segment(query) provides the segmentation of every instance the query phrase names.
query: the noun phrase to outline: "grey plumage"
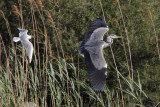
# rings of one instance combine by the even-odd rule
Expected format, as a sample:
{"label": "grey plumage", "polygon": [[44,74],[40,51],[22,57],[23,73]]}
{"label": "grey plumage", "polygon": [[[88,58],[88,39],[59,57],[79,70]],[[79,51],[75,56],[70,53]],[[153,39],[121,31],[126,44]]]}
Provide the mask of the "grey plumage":
{"label": "grey plumage", "polygon": [[113,38],[119,37],[121,36],[112,35],[107,37],[107,42],[103,41],[103,37],[104,35],[109,29],[107,25],[103,19],[101,18],[94,20],[91,25],[90,29],[88,31],[85,36],[85,41],[80,43],[79,50],[80,53],[84,53],[85,61],[86,65],[89,75],[89,79],[94,91],[97,92],[103,91],[105,86],[106,77],[105,73],[107,69],[107,65],[103,54],[103,48],[110,46],[113,42]]}
{"label": "grey plumage", "polygon": [[19,32],[19,37],[14,37],[13,40],[15,42],[21,41],[22,44],[26,51],[27,57],[28,55],[29,63],[31,63],[33,54],[33,46],[31,42],[28,40],[32,38],[33,37],[27,34],[28,30],[18,28]]}
{"label": "grey plumage", "polygon": [[90,37],[92,35],[93,31],[96,31],[94,30],[101,27],[105,27],[108,28],[108,26],[102,18],[101,18],[94,20],[91,24],[90,28],[87,32],[85,36],[85,41],[87,41]]}

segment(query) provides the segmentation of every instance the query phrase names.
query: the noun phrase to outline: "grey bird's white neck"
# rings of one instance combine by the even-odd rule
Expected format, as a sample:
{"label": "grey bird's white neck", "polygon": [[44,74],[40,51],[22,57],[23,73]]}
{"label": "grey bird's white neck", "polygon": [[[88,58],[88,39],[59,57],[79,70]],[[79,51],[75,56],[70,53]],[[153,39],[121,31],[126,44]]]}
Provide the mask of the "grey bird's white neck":
{"label": "grey bird's white neck", "polygon": [[105,48],[109,46],[113,43],[113,39],[109,37],[107,37],[106,42],[104,44],[103,48]]}

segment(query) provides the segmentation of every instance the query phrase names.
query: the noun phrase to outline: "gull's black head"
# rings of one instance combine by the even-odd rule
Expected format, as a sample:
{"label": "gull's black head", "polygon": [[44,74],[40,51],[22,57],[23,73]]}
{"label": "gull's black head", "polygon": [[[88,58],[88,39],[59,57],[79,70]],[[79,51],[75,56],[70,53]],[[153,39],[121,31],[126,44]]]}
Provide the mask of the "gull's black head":
{"label": "gull's black head", "polygon": [[108,28],[108,26],[104,20],[103,18],[99,18],[97,19],[92,22],[90,27],[85,36],[85,41],[87,41],[90,37],[91,35],[96,29],[101,28]]}

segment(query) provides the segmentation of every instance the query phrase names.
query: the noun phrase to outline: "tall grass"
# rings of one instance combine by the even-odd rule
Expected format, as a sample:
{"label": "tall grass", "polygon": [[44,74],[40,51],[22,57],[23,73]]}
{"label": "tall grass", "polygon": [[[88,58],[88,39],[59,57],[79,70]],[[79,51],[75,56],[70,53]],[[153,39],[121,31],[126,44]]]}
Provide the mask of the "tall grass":
{"label": "tall grass", "polygon": [[[145,93],[143,92],[140,80],[139,78],[137,82],[133,82],[133,86],[118,70],[117,73],[119,74],[120,78],[117,77],[117,80],[121,78],[124,83],[128,86],[126,89],[121,89],[117,87],[116,86],[114,90],[110,90],[107,86],[105,89],[105,92],[104,92],[99,95],[98,95],[83,81],[78,81],[78,78],[76,78],[78,74],[76,67],[73,63],[66,63],[65,64],[64,59],[57,57],[58,58],[54,61],[55,65],[49,62],[49,65],[47,69],[46,66],[44,72],[43,76],[45,76],[46,81],[40,80],[43,78],[40,73],[43,72],[43,69],[39,69],[38,66],[38,60],[36,55],[34,55],[33,64],[34,62],[34,68],[29,65],[28,66],[28,71],[24,70],[22,65],[20,61],[18,60],[18,71],[16,70],[12,70],[14,71],[9,70],[9,78],[6,69],[8,68],[1,68],[0,80],[1,92],[1,102],[2,106],[20,106],[27,102],[33,102],[37,105],[46,107],[47,105],[56,107],[59,106],[97,106],[115,106],[119,105],[122,106],[122,102],[117,99],[116,92],[122,90],[124,93],[126,98],[125,100],[127,100],[127,96],[130,97],[128,96],[135,98],[135,101],[128,101],[138,105],[143,105],[141,101],[141,97],[147,97]],[[14,52],[12,48],[9,56],[9,60],[10,62],[14,62],[14,56],[18,58],[16,59],[21,59],[21,56],[15,56]],[[69,77],[69,73],[68,68],[72,71]],[[130,103],[125,102],[125,106],[129,105]],[[68,82],[68,88],[63,84],[67,84],[67,80]],[[80,87],[80,94],[78,88],[78,87]],[[80,72],[84,71],[81,68]],[[68,89],[69,87],[69,96],[68,93]],[[20,71],[22,72],[17,72]],[[63,76],[62,74],[63,71]]]}
{"label": "tall grass", "polygon": [[152,15],[151,11],[147,8],[145,8],[146,12],[147,12],[147,16],[151,22],[152,26],[153,26],[155,38],[157,51],[159,59],[160,61],[160,53],[159,46],[158,37],[156,29]]}

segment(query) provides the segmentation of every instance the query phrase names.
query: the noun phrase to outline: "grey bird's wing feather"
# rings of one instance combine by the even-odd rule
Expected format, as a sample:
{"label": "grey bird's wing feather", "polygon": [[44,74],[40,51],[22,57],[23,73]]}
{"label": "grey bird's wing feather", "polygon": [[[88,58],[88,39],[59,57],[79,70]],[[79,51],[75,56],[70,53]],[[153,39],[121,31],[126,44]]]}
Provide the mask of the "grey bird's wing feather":
{"label": "grey bird's wing feather", "polygon": [[87,42],[90,42],[99,41],[103,40],[104,34],[110,29],[108,28],[100,27],[102,28],[98,28],[94,30]]}
{"label": "grey bird's wing feather", "polygon": [[86,32],[85,37],[85,41],[89,41],[88,40],[96,29],[102,27],[108,27],[106,23],[102,18],[99,18],[97,19],[92,22],[90,27],[88,31]]}
{"label": "grey bird's wing feather", "polygon": [[102,68],[101,70],[96,69],[93,63],[92,62],[91,57],[89,56],[91,56],[89,52],[85,49],[84,53],[85,59],[85,61],[89,75],[89,79],[92,86],[93,86],[93,90],[96,92],[99,92],[104,90],[105,83],[106,79],[105,76],[106,68]]}
{"label": "grey bird's wing feather", "polygon": [[31,42],[29,40],[25,39],[26,40],[21,40],[22,44],[26,51],[27,57],[28,55],[29,63],[31,63],[33,54],[33,46]]}
{"label": "grey bird's wing feather", "polygon": [[105,67],[106,69],[107,67],[107,66],[106,62],[104,58],[103,51],[103,43],[94,43],[94,47],[93,45],[91,46],[86,46],[85,49],[89,52],[91,60],[96,69],[100,70]]}
{"label": "grey bird's wing feather", "polygon": [[103,55],[103,41],[98,41],[100,42],[93,43],[86,45],[85,46],[84,54],[85,58],[86,65],[89,73],[89,78],[90,82],[93,87],[93,89],[95,92],[99,92],[104,90],[105,83],[106,79],[105,73],[107,68],[106,62]]}

